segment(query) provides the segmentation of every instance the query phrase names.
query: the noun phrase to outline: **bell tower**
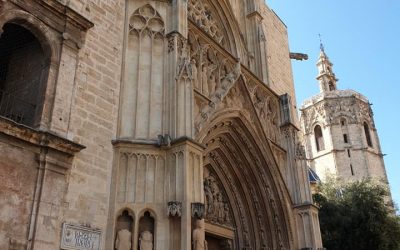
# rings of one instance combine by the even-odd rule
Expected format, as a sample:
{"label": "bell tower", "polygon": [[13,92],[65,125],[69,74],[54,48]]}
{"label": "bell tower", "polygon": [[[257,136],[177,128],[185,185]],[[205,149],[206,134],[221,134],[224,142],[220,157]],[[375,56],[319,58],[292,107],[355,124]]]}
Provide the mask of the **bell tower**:
{"label": "bell tower", "polygon": [[333,91],[337,90],[337,80],[332,68],[333,66],[325,52],[324,46],[321,41],[320,48],[320,53],[319,58],[317,63],[318,73],[317,79],[319,83],[321,93],[326,92]]}
{"label": "bell tower", "polygon": [[329,59],[321,42],[320,49],[320,53],[317,64],[318,74],[317,78],[320,88],[320,93],[310,98],[304,102],[301,108],[301,116],[300,120],[304,137],[304,143],[309,166],[318,174],[322,181],[325,181],[328,175],[334,175],[346,181],[351,181],[360,180],[366,178],[372,178],[380,180],[387,184],[386,172],[378,135],[374,120],[370,102],[365,96],[353,90],[349,89],[345,90],[337,88],[337,80],[332,68],[333,65]]}

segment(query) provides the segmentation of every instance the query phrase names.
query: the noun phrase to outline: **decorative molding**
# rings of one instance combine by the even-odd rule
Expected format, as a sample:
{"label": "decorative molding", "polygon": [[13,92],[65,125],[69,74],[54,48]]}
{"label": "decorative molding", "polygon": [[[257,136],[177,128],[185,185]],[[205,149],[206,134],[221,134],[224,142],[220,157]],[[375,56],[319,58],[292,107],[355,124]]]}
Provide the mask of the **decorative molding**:
{"label": "decorative molding", "polygon": [[181,217],[182,215],[182,202],[176,201],[169,201],[167,207],[167,215],[170,217]]}
{"label": "decorative molding", "polygon": [[[59,33],[64,40],[71,48],[78,49],[82,48],[85,40],[85,34],[90,28],[94,27],[94,23],[71,8],[56,0],[39,0],[27,1],[9,0],[9,2],[14,4],[16,7],[28,12],[43,22],[45,25],[50,27]],[[0,20],[0,25],[2,25],[3,20]],[[0,0],[1,2],[6,0]]]}
{"label": "decorative molding", "polygon": [[72,156],[86,148],[84,146],[52,133],[53,132],[39,130],[32,128],[26,126],[21,124],[16,123],[6,118],[0,116],[0,133],[23,141],[34,145],[39,147],[50,148],[59,152]]}
{"label": "decorative molding", "polygon": [[191,212],[192,218],[198,219],[200,220],[204,218],[205,214],[205,205],[202,203],[192,203],[191,206]]}
{"label": "decorative molding", "polygon": [[224,36],[221,28],[219,27],[217,22],[212,13],[209,9],[207,5],[204,1],[193,0],[189,0],[188,5],[188,15],[190,20],[191,20],[218,43],[223,45],[225,41],[224,40]]}
{"label": "decorative molding", "polygon": [[129,32],[137,32],[139,33],[146,32],[153,37],[158,35],[164,38],[165,29],[164,22],[162,18],[158,12],[151,6],[147,4],[138,9],[134,12],[130,18],[129,25]]}

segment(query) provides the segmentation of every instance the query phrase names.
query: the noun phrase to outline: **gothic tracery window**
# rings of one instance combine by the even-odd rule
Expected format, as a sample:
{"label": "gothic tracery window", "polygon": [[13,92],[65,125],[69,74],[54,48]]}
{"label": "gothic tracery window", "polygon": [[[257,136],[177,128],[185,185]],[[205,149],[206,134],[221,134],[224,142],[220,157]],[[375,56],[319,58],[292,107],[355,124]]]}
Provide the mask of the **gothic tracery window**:
{"label": "gothic tracery window", "polygon": [[317,125],[316,127],[315,125],[314,132],[316,147],[317,151],[320,151],[325,149],[324,140],[322,131],[321,126]]}

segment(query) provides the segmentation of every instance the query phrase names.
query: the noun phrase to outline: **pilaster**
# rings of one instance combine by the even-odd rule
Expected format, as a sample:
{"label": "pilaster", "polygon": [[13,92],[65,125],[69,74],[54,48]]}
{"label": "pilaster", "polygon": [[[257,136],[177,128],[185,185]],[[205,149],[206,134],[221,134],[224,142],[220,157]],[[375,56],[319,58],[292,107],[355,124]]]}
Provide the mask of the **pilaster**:
{"label": "pilaster", "polygon": [[317,250],[324,249],[322,245],[322,240],[321,236],[320,229],[318,214],[318,209],[315,205],[309,204],[304,204],[306,205],[296,206],[294,210],[296,217],[297,231],[298,235],[297,235],[299,243],[299,249],[308,249]]}
{"label": "pilaster", "polygon": [[186,138],[182,138],[174,143],[169,152],[169,156],[172,161],[170,162],[175,164],[171,165],[171,169],[175,169],[176,191],[173,195],[175,195],[175,200],[181,201],[182,205],[181,228],[181,249],[191,249],[192,239],[192,215],[197,216],[196,213],[192,214],[192,205],[204,203],[203,171],[202,162],[203,148],[195,142]]}
{"label": "pilaster", "polygon": [[193,111],[194,107],[193,88],[192,80],[193,82],[192,70],[190,62],[190,49],[187,43],[187,39],[179,32],[173,32],[167,35],[168,43],[168,49],[167,62],[168,72],[167,81],[169,85],[167,89],[168,101],[168,106],[169,116],[168,114],[169,133],[173,140],[182,137],[192,138],[194,132]]}

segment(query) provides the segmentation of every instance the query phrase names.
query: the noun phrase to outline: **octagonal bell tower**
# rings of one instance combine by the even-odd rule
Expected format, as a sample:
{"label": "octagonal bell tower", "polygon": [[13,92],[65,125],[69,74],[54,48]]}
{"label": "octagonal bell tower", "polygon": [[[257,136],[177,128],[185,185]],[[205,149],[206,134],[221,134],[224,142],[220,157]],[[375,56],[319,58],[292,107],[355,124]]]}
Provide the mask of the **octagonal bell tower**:
{"label": "octagonal bell tower", "polygon": [[351,90],[339,90],[337,87],[337,79],[333,71],[333,66],[328,57],[322,44],[317,64],[318,72],[317,78],[320,88],[320,93],[312,97],[304,102],[301,109],[301,124],[304,135],[304,142],[308,161],[311,168],[318,174],[323,182],[329,174],[339,177],[345,181],[360,180],[364,178],[372,178],[381,180],[387,184],[387,179],[383,157],[370,103],[366,97],[355,91]]}

